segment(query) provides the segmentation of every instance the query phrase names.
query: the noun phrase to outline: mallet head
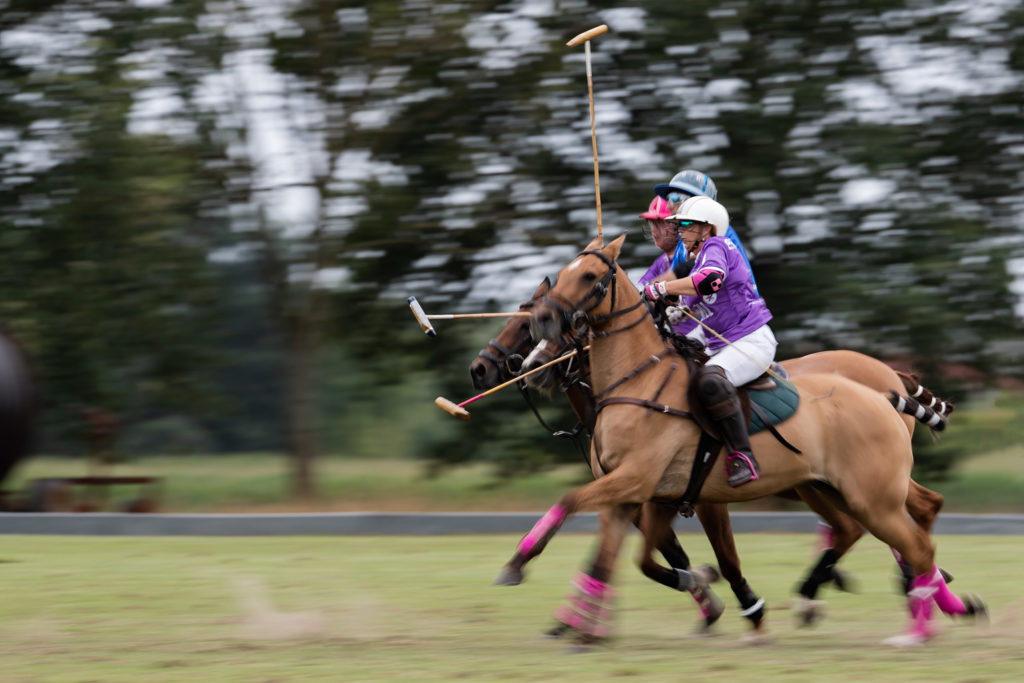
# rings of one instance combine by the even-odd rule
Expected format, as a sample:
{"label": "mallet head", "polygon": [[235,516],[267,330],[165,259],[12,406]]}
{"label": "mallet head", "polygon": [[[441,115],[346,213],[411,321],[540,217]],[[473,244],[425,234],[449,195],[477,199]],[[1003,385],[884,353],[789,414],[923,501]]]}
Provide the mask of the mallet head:
{"label": "mallet head", "polygon": [[407,301],[414,316],[425,333],[431,337],[436,337],[436,332],[421,306],[414,296],[410,296]]}
{"label": "mallet head", "polygon": [[444,397],[438,396],[435,400],[435,404],[443,410],[448,413],[463,420],[470,420],[470,414],[465,409]]}

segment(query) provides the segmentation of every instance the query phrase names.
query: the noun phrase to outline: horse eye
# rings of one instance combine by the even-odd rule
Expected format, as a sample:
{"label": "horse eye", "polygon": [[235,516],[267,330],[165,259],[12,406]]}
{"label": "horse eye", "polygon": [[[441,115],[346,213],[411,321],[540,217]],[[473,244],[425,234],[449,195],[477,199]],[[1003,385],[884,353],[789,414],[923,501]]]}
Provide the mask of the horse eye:
{"label": "horse eye", "polygon": [[598,279],[596,274],[591,272],[588,272],[583,275],[583,279],[587,281],[588,282],[593,282]]}

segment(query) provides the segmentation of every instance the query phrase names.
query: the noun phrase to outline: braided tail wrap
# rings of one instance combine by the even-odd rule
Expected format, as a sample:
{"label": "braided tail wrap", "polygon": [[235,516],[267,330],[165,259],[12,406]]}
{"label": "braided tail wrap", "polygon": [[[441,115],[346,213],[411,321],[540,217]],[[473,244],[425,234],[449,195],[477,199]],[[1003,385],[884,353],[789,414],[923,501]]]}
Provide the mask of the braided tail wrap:
{"label": "braided tail wrap", "polygon": [[888,400],[899,412],[910,415],[937,432],[945,430],[946,425],[946,416],[929,407],[922,404],[914,398],[900,395],[895,390],[890,390]]}
{"label": "braided tail wrap", "polygon": [[913,398],[926,407],[931,408],[945,417],[948,418],[955,408],[955,405],[947,401],[939,399],[928,389],[921,384],[916,375],[908,373],[897,371],[897,374],[902,382],[908,396]]}

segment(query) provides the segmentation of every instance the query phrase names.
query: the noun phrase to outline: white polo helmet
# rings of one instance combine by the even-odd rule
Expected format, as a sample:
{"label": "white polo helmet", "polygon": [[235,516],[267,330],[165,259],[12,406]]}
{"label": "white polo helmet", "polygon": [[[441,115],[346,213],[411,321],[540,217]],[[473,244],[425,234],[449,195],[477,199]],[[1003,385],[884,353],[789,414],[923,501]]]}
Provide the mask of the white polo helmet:
{"label": "white polo helmet", "polygon": [[666,220],[682,223],[691,222],[707,223],[715,227],[715,234],[724,236],[729,226],[729,215],[724,206],[711,198],[704,196],[693,196],[682,203],[676,212]]}

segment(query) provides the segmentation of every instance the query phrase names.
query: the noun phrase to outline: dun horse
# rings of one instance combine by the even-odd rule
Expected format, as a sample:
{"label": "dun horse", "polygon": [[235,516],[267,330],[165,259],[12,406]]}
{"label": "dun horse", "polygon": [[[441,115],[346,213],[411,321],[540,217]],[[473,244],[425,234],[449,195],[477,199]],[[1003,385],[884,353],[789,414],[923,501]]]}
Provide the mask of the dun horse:
{"label": "dun horse", "polygon": [[[612,591],[610,583],[625,534],[642,503],[677,500],[686,490],[701,430],[693,420],[687,396],[688,369],[660,337],[640,296],[616,262],[624,236],[601,249],[599,238],[559,273],[558,281],[531,314],[533,336],[557,343],[572,320],[583,320],[592,333],[590,357],[593,389],[599,401],[591,449],[591,467],[596,480],[564,495],[524,537],[496,581],[510,586],[522,582],[524,565],[539,554],[571,513],[597,509],[601,519],[600,544],[588,572],[577,575],[575,596],[555,616],[589,642],[606,637]],[[721,468],[713,468],[696,502],[728,503],[756,499],[798,486],[814,487],[874,535],[895,550],[915,573],[908,599],[912,622],[906,633],[886,641],[895,645],[920,644],[933,635],[933,605],[950,615],[974,615],[983,607],[971,598],[966,604],[953,594],[934,563],[934,550],[927,532],[909,518],[906,506],[913,457],[908,430],[884,396],[838,374],[810,374],[792,379],[801,397],[796,413],[780,426],[790,440],[798,443],[798,455],[764,431],[751,437],[762,468],[762,477],[739,488],[730,487]],[[667,584],[701,583],[701,577],[663,567],[654,562],[652,551],[670,530],[667,516],[643,514],[641,524],[645,542],[640,562],[645,573]]]}
{"label": "dun horse", "polygon": [[[810,625],[820,616],[820,603],[815,599],[821,587],[834,579],[840,588],[845,588],[845,582],[835,565],[864,533],[860,524],[842,512],[817,491],[805,487],[778,494],[788,499],[807,498],[807,504],[830,525],[829,538],[817,562],[799,586],[793,609],[803,624]],[[921,411],[921,419],[935,423],[935,413],[930,406],[941,406],[940,419],[952,412],[953,405],[939,401],[912,376],[897,372],[877,359],[853,351],[838,350],[820,352],[781,362],[782,366],[793,376],[822,372],[839,374],[879,391],[905,391],[920,398],[927,408]],[[510,378],[528,354],[524,369],[529,369],[553,359],[570,348],[568,343],[535,345],[530,335],[528,322],[523,318],[512,318],[470,365],[470,374],[476,389],[488,389]],[[758,630],[764,617],[763,602],[751,588],[743,575],[726,504],[702,503],[693,506],[709,539],[723,577],[727,580],[740,605],[741,612]],[[592,434],[595,415],[595,402],[588,386],[588,369],[574,361],[531,376],[527,383],[545,392],[560,383],[581,424]],[[911,480],[907,504],[911,515],[926,531],[930,531],[943,502],[941,495]],[[698,591],[693,594],[702,612],[702,627],[707,630],[720,616],[724,607],[712,591]],[[670,532],[657,548],[674,569],[690,570],[689,557]],[[529,310],[551,287],[546,279],[520,310]],[[909,590],[914,571],[901,561],[905,590]],[[650,509],[647,514],[674,514],[676,507],[659,505],[664,509]],[[902,417],[911,435],[918,419],[905,413]],[[570,365],[574,369],[568,373],[560,370]]]}

